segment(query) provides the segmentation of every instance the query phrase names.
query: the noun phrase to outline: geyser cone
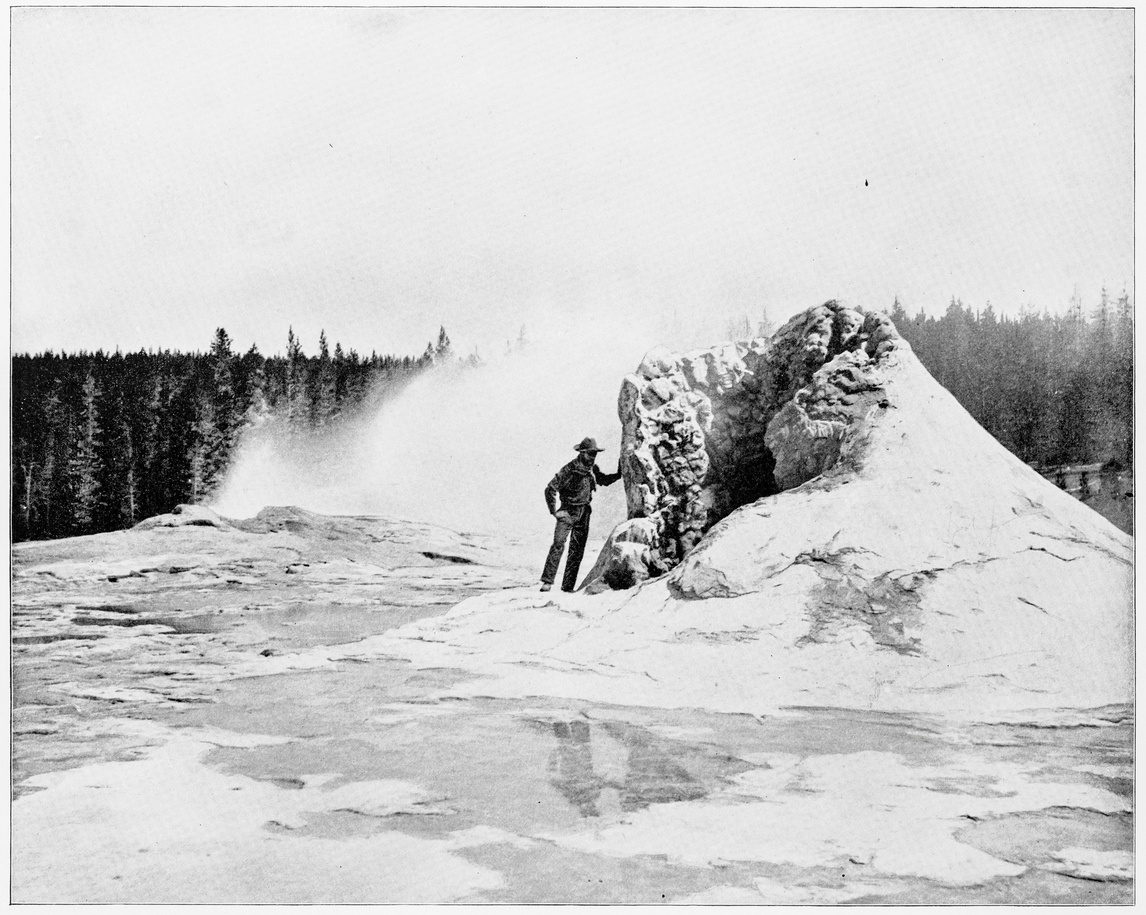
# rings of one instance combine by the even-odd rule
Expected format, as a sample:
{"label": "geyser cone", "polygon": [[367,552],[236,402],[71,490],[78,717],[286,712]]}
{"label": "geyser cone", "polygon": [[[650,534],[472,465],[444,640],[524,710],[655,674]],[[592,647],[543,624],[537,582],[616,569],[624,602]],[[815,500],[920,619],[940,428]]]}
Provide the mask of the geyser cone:
{"label": "geyser cone", "polygon": [[[843,643],[872,651],[944,659],[958,677],[1008,677],[1034,693],[1066,687],[1079,700],[1099,703],[1128,698],[1132,672],[1132,540],[1086,506],[1055,487],[1001,446],[930,376],[886,318],[831,302],[796,316],[770,340],[731,351],[727,345],[679,357],[656,350],[627,381],[621,396],[632,518],[616,530],[589,579],[589,591],[633,583],[668,567],[667,585],[679,598],[696,599],[758,595],[765,620],[795,613],[802,628],[792,647]],[[708,527],[736,490],[768,492]],[[943,688],[944,680],[921,681],[918,689]]]}

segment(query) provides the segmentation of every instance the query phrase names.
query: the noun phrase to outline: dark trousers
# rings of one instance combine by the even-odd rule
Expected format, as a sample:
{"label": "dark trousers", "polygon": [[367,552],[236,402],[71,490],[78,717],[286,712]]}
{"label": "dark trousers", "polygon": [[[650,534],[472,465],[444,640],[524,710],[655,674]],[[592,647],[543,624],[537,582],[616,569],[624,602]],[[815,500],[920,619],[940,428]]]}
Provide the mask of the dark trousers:
{"label": "dark trousers", "polygon": [[547,557],[541,579],[543,583],[552,584],[555,579],[557,570],[567,538],[570,543],[562,583],[562,591],[571,591],[575,589],[578,573],[587,541],[591,511],[589,505],[577,507],[562,509],[571,515],[571,521],[557,520],[552,544]]}

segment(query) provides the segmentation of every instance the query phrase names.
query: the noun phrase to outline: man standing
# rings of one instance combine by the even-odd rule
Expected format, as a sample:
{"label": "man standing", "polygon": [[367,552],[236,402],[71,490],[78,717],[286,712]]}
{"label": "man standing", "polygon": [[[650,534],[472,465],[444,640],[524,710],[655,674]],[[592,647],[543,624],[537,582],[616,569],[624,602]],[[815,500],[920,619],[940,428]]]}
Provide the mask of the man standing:
{"label": "man standing", "polygon": [[[620,479],[622,473],[605,474],[595,466],[596,455],[602,451],[593,438],[586,437],[574,448],[580,455],[560,469],[545,488],[545,498],[549,510],[557,519],[554,536],[541,578],[541,591],[549,591],[554,581],[566,540],[570,539],[562,585],[562,591],[570,592],[574,590],[588,535],[592,496],[597,484],[610,485]],[[556,507],[560,495],[560,510]]]}

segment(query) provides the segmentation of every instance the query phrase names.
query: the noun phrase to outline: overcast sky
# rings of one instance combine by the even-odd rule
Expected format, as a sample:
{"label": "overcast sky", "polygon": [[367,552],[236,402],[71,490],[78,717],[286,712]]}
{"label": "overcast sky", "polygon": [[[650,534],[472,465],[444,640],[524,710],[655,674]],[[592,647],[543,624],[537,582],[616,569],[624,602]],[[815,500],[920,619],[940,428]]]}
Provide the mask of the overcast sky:
{"label": "overcast sky", "polygon": [[1133,279],[1133,12],[1101,10],[452,10],[23,8],[12,17],[12,347],[16,350],[164,347],[205,350],[216,326],[225,326],[240,347],[281,353],[290,324],[312,354],[320,331],[360,351],[419,352],[443,323],[461,348],[489,347],[548,316],[606,316],[640,322],[672,312],[769,312],[776,319],[831,297],[882,308],[898,294],[909,310],[942,311],[951,296],[1014,313],[1025,303],[1061,311],[1077,284],[1089,307],[1105,282],[1116,296]]}

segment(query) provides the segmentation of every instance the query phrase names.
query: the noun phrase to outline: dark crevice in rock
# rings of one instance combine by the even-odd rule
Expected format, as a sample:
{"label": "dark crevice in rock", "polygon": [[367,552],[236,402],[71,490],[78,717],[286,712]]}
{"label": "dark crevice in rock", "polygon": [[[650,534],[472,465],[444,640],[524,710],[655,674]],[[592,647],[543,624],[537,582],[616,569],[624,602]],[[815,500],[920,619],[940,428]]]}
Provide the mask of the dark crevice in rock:
{"label": "dark crevice in rock", "polygon": [[469,558],[429,551],[422,551],[422,555],[429,559],[446,562],[454,564],[462,564],[471,565],[475,564],[474,560]]}
{"label": "dark crevice in rock", "polygon": [[1082,557],[1077,556],[1073,557],[1063,557],[1043,547],[1029,547],[1027,551],[1039,552],[1043,552],[1063,562],[1072,562]]}
{"label": "dark crevice in rock", "polygon": [[1133,878],[1117,875],[1101,876],[1081,873],[1065,870],[1058,870],[1055,872],[1062,876],[1071,879],[1088,882],[1099,883],[1131,883]]}
{"label": "dark crevice in rock", "polygon": [[623,429],[620,466],[625,483],[629,519],[615,529],[585,583],[589,591],[629,587],[676,567],[715,524],[742,506],[801,485],[836,466],[848,437],[860,434],[871,410],[889,406],[879,369],[884,357],[903,343],[888,316],[829,302],[793,316],[773,337],[720,345],[679,355],[658,346],[647,354],[635,373],[625,377],[617,403]]}

